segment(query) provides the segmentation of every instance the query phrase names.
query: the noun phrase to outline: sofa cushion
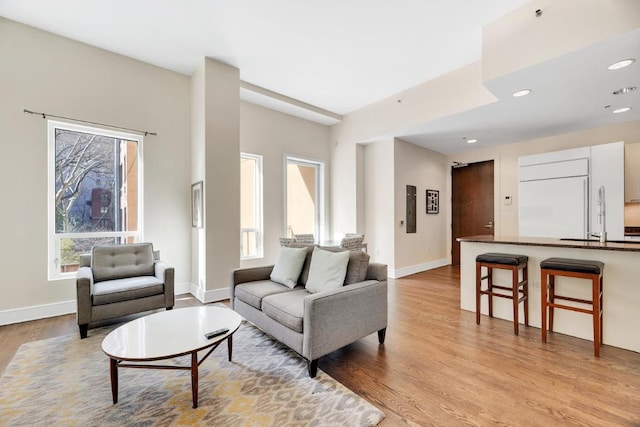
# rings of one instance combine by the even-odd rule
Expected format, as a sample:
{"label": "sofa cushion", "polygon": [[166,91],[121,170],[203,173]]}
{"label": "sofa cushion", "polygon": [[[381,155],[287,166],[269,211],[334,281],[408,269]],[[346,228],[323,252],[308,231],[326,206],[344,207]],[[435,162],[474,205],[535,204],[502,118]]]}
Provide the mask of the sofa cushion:
{"label": "sofa cushion", "polygon": [[349,259],[349,251],[339,252],[333,252],[324,250],[319,248],[315,248],[312,257],[308,280],[305,287],[310,293],[314,293],[326,291],[338,288],[343,286],[346,274],[347,266]]}
{"label": "sofa cushion", "polygon": [[162,280],[152,276],[138,276],[140,277],[125,278],[105,281],[94,283],[93,296],[93,305],[101,305],[136,299],[154,295],[162,294],[164,291],[164,285]]}
{"label": "sofa cushion", "polygon": [[293,242],[288,245],[288,247],[301,248],[306,248],[307,252],[301,273],[298,279],[298,285],[306,285],[308,277],[311,260],[312,255],[313,251],[316,246],[314,244],[302,243]]}
{"label": "sofa cushion", "polygon": [[270,278],[274,282],[282,284],[292,288],[296,286],[299,277],[302,270],[306,255],[306,249],[302,248],[281,247],[277,261],[271,273]]}
{"label": "sofa cushion", "polygon": [[154,257],[153,248],[151,243],[138,243],[136,244],[97,246],[92,247],[91,265],[95,282],[140,276],[154,276]]}
{"label": "sofa cushion", "polygon": [[284,285],[276,283],[270,280],[264,280],[260,281],[256,281],[240,284],[236,286],[234,291],[235,297],[259,310],[262,308],[262,301],[266,296],[287,292],[291,292],[290,288]]}
{"label": "sofa cushion", "polygon": [[264,298],[262,302],[262,311],[268,316],[275,320],[279,323],[297,332],[303,332],[304,304],[304,298],[311,294],[304,289],[297,289],[283,294],[273,295]]}
{"label": "sofa cushion", "polygon": [[349,251],[349,261],[347,265],[347,270],[344,283],[346,285],[357,283],[364,281],[366,277],[370,256],[361,250],[349,250],[344,248],[334,247],[321,247],[322,249],[334,252],[338,252]]}

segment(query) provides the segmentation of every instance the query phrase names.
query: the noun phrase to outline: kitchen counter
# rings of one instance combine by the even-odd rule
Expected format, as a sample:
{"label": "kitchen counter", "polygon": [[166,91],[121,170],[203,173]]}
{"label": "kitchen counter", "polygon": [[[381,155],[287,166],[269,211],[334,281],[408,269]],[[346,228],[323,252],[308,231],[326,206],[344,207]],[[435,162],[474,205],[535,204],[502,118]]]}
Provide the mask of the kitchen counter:
{"label": "kitchen counter", "polygon": [[510,236],[498,236],[482,235],[478,236],[465,237],[457,239],[460,242],[473,242],[503,244],[534,246],[559,247],[569,248],[588,249],[626,251],[640,252],[640,241],[630,241],[626,242],[620,241],[609,241],[602,243],[595,239],[591,240],[581,239],[563,239],[541,238]]}
{"label": "kitchen counter", "polygon": [[[511,236],[472,236],[458,239],[461,243],[461,268],[460,305],[462,309],[475,312],[475,259],[478,254],[489,252],[496,252],[525,255],[529,256],[529,326],[540,328],[541,322],[541,277],[539,265],[542,260],[551,257],[559,257],[600,261],[604,263],[603,318],[603,344],[640,352],[640,334],[635,326],[640,324],[640,243],[629,242],[617,243],[610,242],[565,240],[546,238],[534,238]],[[593,337],[591,315],[563,310],[555,310],[554,333],[561,333],[592,341]],[[568,294],[577,298],[590,299],[591,291],[590,281],[561,277],[556,279],[556,287],[559,294]],[[494,298],[494,317],[512,321],[512,301],[501,298]],[[496,284],[510,284],[510,271],[494,270],[494,279]],[[488,300],[485,296],[482,300],[481,313],[488,314]],[[601,356],[606,358],[606,346]],[[552,338],[547,345],[553,346]],[[523,319],[521,312],[521,324]]]}

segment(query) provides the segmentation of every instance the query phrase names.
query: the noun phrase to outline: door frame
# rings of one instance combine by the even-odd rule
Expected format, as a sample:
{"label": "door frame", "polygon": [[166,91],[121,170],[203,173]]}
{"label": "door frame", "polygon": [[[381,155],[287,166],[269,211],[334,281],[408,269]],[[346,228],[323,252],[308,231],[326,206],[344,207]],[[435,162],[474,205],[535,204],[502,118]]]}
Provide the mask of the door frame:
{"label": "door frame", "polygon": [[499,220],[499,203],[500,196],[496,197],[499,193],[499,177],[496,172],[499,168],[500,164],[498,158],[486,158],[488,159],[466,162],[451,161],[449,166],[450,168],[447,177],[450,199],[448,200],[449,204],[449,223],[448,234],[449,238],[448,245],[448,257],[451,265],[453,265],[453,256],[454,242],[455,238],[453,234],[453,217],[454,213],[453,204],[453,176],[452,169],[458,164],[466,166],[478,163],[493,162],[493,208],[494,212],[493,227],[493,235],[499,234],[500,223]]}

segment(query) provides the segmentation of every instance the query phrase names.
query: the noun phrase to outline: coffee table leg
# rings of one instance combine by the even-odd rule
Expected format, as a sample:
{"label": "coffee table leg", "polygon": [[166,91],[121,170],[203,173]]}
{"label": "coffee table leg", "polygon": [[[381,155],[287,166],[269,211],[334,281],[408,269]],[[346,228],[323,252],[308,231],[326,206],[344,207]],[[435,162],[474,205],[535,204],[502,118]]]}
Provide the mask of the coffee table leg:
{"label": "coffee table leg", "polygon": [[232,335],[231,335],[227,338],[228,346],[228,360],[231,361],[232,359],[232,346],[233,348],[232,339]]}
{"label": "coffee table leg", "polygon": [[110,368],[111,384],[112,392],[113,404],[116,404],[118,400],[118,373],[117,360],[110,357]]}
{"label": "coffee table leg", "polygon": [[191,371],[192,391],[193,409],[197,408],[198,404],[197,405],[198,397],[198,365],[197,352],[192,352],[191,363]]}

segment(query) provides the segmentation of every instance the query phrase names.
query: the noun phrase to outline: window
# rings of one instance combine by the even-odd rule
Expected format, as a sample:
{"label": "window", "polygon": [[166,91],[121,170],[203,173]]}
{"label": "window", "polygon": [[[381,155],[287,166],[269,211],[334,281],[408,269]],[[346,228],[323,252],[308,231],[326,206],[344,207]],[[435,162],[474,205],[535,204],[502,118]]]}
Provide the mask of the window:
{"label": "window", "polygon": [[78,269],[80,254],[89,252],[94,244],[115,244],[136,242],[141,239],[142,194],[141,167],[142,137],[123,133],[53,121],[48,121],[49,154],[49,279],[69,277]]}
{"label": "window", "polygon": [[244,153],[241,153],[241,236],[241,259],[260,258],[263,256],[262,207],[262,156]]}
{"label": "window", "polygon": [[285,220],[287,237],[291,237],[295,234],[314,234],[317,241],[321,241],[323,232],[322,226],[323,200],[323,184],[324,163],[300,158],[286,156],[286,195]]}

